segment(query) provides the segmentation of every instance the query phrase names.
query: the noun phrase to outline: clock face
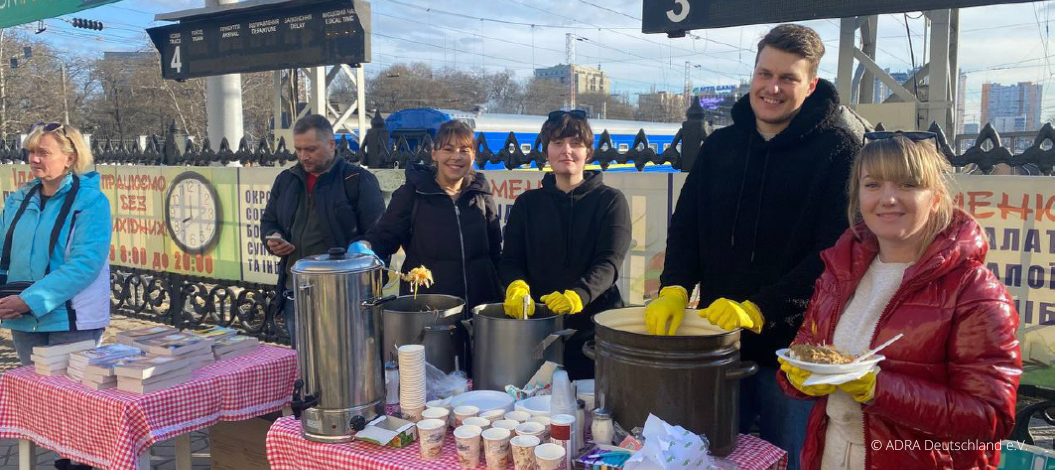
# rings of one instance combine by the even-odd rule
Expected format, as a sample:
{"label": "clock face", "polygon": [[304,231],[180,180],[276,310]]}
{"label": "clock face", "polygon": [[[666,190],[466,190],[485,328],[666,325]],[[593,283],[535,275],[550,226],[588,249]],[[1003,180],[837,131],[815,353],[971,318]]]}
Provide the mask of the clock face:
{"label": "clock face", "polygon": [[202,254],[210,248],[218,241],[222,217],[220,205],[216,191],[204,177],[194,172],[188,172],[180,175],[172,182],[165,203],[166,218],[170,236],[177,245],[188,254]]}

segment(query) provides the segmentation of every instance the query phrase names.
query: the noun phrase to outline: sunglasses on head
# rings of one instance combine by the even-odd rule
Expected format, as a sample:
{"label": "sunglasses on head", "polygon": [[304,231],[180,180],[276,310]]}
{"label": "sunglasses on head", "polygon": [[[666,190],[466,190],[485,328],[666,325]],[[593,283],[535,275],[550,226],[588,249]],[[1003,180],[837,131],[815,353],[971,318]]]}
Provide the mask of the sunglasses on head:
{"label": "sunglasses on head", "polygon": [[54,122],[46,123],[42,121],[34,124],[30,127],[30,133],[40,128],[45,132],[54,132],[57,130],[61,129],[64,136],[67,135],[63,124],[59,122]]}
{"label": "sunglasses on head", "polygon": [[583,110],[575,109],[577,110],[566,111],[560,110],[554,111],[549,113],[548,118],[549,121],[556,121],[561,119],[565,115],[569,115],[571,118],[576,119],[583,120],[587,118],[587,113]]}
{"label": "sunglasses on head", "polygon": [[926,140],[933,139],[936,147],[940,151],[938,146],[937,133],[926,131],[910,131],[906,132],[900,131],[875,131],[873,132],[867,132],[863,135],[865,139],[873,141],[893,138],[896,136],[901,136],[914,142],[921,142]]}

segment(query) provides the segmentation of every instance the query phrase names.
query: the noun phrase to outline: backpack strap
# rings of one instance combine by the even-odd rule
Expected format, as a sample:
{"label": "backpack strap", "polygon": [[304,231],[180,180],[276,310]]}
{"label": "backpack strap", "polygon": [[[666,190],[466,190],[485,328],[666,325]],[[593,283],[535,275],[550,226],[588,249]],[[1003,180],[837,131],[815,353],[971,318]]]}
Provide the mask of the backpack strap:
{"label": "backpack strap", "polygon": [[343,176],[343,182],[346,198],[352,209],[358,212],[358,208],[357,204],[359,195],[359,174],[352,171],[347,171]]}
{"label": "backpack strap", "polygon": [[40,191],[42,184],[33,187],[25,196],[14,216],[12,220],[4,241],[2,255],[0,255],[0,284],[6,284],[11,258],[11,250],[13,242],[13,236],[16,225],[28,206],[34,194]]}
{"label": "backpack strap", "polygon": [[50,256],[54,251],[62,229],[69,214],[80,186],[80,180],[76,175],[72,175],[72,182],[70,190],[66,193],[64,201],[59,214],[52,229],[49,244],[49,262],[46,269],[46,274],[50,272]]}

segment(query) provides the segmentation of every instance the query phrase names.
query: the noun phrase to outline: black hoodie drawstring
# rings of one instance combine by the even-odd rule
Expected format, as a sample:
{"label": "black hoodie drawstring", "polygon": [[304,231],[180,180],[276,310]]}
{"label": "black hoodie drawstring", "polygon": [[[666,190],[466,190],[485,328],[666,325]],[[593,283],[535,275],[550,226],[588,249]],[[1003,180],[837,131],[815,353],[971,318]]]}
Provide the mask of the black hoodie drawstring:
{"label": "black hoodie drawstring", "polygon": [[[730,241],[731,247],[735,247],[735,234],[739,217],[747,179],[752,147],[754,139],[754,134],[750,135],[747,150],[747,158],[745,158],[744,174],[742,180],[733,221]],[[758,207],[756,213],[756,218],[753,229],[751,253],[750,261],[754,263],[758,229],[760,223],[763,200],[764,185],[766,180],[770,152],[768,149],[764,158],[764,163],[759,193]]]}
{"label": "black hoodie drawstring", "polygon": [[758,227],[759,227],[761,216],[761,212],[763,205],[763,198],[768,166],[768,160],[771,152],[768,149],[765,156],[761,182],[759,189],[759,194],[758,207],[756,213],[756,218],[753,231],[753,238],[750,261],[754,263],[755,255],[755,251],[757,244]]}
{"label": "black hoodie drawstring", "polygon": [[749,139],[748,143],[742,180],[733,221],[730,240],[731,247],[735,247],[735,235],[737,223],[739,218],[741,205],[744,193],[751,154],[752,146],[754,138],[753,135],[749,134]]}

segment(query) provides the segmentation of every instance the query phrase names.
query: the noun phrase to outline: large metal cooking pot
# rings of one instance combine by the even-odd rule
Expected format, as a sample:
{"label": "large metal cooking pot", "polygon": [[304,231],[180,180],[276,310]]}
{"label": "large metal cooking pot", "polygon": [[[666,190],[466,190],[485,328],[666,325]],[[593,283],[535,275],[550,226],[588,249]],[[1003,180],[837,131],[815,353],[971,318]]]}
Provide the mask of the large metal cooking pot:
{"label": "large metal cooking pot", "polygon": [[574,334],[575,330],[563,328],[563,316],[552,313],[542,305],[537,305],[534,316],[527,319],[513,319],[505,315],[502,303],[480,305],[473,308],[473,318],[464,322],[473,339],[473,388],[479,390],[504,390],[507,384],[522,388],[546,361],[563,364],[563,340]]}
{"label": "large metal cooking pot", "polygon": [[447,373],[454,371],[456,360],[460,368],[465,368],[467,364],[460,344],[457,344],[455,335],[458,321],[462,319],[465,302],[457,297],[438,294],[420,294],[416,296],[401,296],[381,304],[383,333],[383,357],[395,360],[397,345],[414,344],[424,344],[427,362]]}
{"label": "large metal cooking pot", "polygon": [[592,317],[596,325],[595,344],[586,343],[583,351],[596,362],[595,390],[598,403],[611,410],[614,419],[625,429],[642,426],[650,413],[670,423],[704,435],[710,440],[712,454],[723,456],[733,451],[737,441],[739,409],[739,380],[757,373],[757,364],[747,361],[740,361],[739,330],[726,331],[699,317],[694,310],[687,310],[677,336],[649,336],[644,320],[644,306],[605,311]]}
{"label": "large metal cooking pot", "polygon": [[385,387],[380,354],[380,311],[377,304],[381,295],[383,265],[376,257],[367,255],[346,255],[344,248],[332,248],[327,255],[312,256],[299,260],[292,268],[297,321],[297,356],[300,378],[295,400],[316,404],[301,413],[302,433],[306,439],[318,442],[347,442],[371,420],[384,412]]}

